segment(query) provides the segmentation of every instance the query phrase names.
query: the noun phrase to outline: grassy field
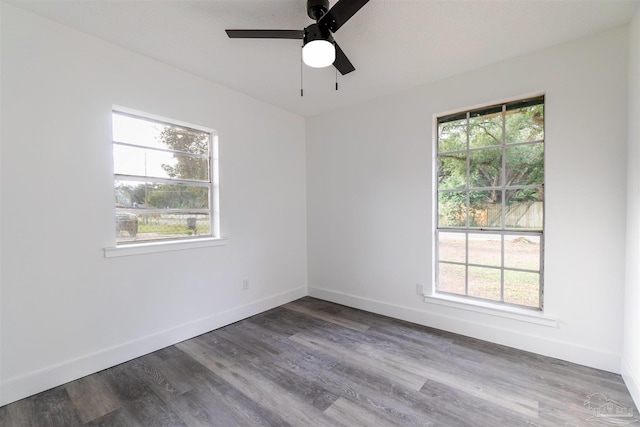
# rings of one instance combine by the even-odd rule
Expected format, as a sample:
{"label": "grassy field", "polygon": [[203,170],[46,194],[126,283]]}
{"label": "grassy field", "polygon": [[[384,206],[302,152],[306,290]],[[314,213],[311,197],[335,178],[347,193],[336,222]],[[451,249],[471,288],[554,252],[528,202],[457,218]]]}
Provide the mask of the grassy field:
{"label": "grassy field", "polygon": [[[138,239],[143,238],[145,234],[159,234],[164,235],[164,234],[173,236],[178,235],[184,236],[193,235],[193,230],[189,229],[186,224],[146,224],[140,223],[138,229]],[[205,222],[202,223],[198,222],[195,231],[199,234],[209,234],[209,224]]]}
{"label": "grassy field", "polygon": [[187,222],[186,218],[175,219],[157,218],[141,218],[138,223],[138,231],[135,237],[129,235],[127,231],[121,230],[118,236],[118,242],[125,242],[155,240],[169,238],[176,238],[187,237],[197,235],[208,235],[211,233],[209,220],[205,218],[197,220],[195,230],[189,228]]}

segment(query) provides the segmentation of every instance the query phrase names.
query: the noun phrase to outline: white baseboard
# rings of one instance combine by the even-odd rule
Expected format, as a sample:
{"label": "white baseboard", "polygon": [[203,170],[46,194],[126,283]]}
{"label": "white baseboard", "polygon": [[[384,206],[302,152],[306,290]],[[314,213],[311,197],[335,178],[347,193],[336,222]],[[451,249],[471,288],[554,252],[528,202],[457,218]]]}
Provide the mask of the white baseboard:
{"label": "white baseboard", "polygon": [[588,347],[547,338],[540,335],[525,334],[515,328],[510,329],[480,324],[466,320],[460,316],[460,310],[452,308],[450,316],[392,304],[385,302],[325,289],[308,286],[309,296],[418,324],[518,349],[583,365],[616,373],[620,373],[620,355]]}
{"label": "white baseboard", "polygon": [[638,374],[631,366],[623,355],[621,358],[621,374],[626,385],[634,401],[636,408],[640,408],[640,377]]}
{"label": "white baseboard", "polygon": [[128,342],[52,366],[18,377],[3,381],[0,386],[1,406],[105,369],[227,325],[276,307],[307,295],[307,288],[303,286],[295,289],[237,307],[196,320]]}

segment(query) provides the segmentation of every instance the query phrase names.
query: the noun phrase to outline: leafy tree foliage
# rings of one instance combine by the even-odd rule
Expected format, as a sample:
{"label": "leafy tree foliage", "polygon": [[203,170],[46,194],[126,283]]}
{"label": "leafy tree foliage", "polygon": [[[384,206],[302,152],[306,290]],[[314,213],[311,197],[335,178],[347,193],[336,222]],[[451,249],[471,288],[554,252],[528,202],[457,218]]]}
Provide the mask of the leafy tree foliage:
{"label": "leafy tree foliage", "polygon": [[116,187],[116,206],[125,207],[141,206],[145,204],[146,200],[146,189],[144,184],[133,185],[129,183],[119,183]]}
{"label": "leafy tree foliage", "polygon": [[[542,198],[541,188],[521,188],[509,190],[510,186],[542,186],[544,170],[544,144],[533,142],[544,140],[544,105],[538,104],[508,111],[504,115],[499,108],[495,110],[490,109],[475,113],[471,112],[469,120],[465,118],[440,123],[438,139],[439,166],[438,190],[461,190],[459,191],[439,191],[439,225],[444,226],[464,226],[468,214],[472,223],[475,210],[490,204],[501,204],[503,195],[502,189],[505,185],[505,207],[517,203],[536,201]],[[470,211],[465,210],[468,196]],[[469,147],[467,151],[467,136]],[[505,157],[503,166],[503,152]]]}
{"label": "leafy tree foliage", "polygon": [[[162,143],[174,150],[186,153],[200,155],[207,155],[209,148],[209,134],[207,133],[186,128],[174,126],[167,126],[161,133],[159,138]],[[206,159],[175,153],[174,157],[178,162],[174,165],[163,164],[162,167],[171,178],[177,178],[195,180],[209,180],[209,171],[208,162]]]}

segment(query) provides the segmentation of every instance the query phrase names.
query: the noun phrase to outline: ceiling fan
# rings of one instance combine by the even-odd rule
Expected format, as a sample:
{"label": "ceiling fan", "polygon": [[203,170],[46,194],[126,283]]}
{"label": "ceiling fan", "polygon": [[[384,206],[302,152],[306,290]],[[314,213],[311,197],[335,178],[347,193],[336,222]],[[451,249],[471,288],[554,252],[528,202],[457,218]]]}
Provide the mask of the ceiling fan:
{"label": "ceiling fan", "polygon": [[352,72],[355,68],[339,46],[334,40],[333,34],[370,0],[340,0],[329,10],[329,0],[307,0],[307,15],[316,22],[301,30],[278,30],[266,29],[262,30],[240,29],[227,29],[226,33],[231,38],[240,38],[303,39],[302,57],[305,64],[311,67],[320,68],[332,65],[343,75]]}

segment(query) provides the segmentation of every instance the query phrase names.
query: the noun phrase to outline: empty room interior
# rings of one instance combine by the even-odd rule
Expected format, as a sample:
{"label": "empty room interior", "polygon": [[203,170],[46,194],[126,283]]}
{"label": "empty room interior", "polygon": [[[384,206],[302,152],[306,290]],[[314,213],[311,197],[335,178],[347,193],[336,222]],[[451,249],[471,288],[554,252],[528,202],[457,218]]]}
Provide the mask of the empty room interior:
{"label": "empty room interior", "polygon": [[292,0],[116,1],[0,0],[0,426],[316,425],[321,426],[553,426],[628,425],[640,421],[640,0]]}

